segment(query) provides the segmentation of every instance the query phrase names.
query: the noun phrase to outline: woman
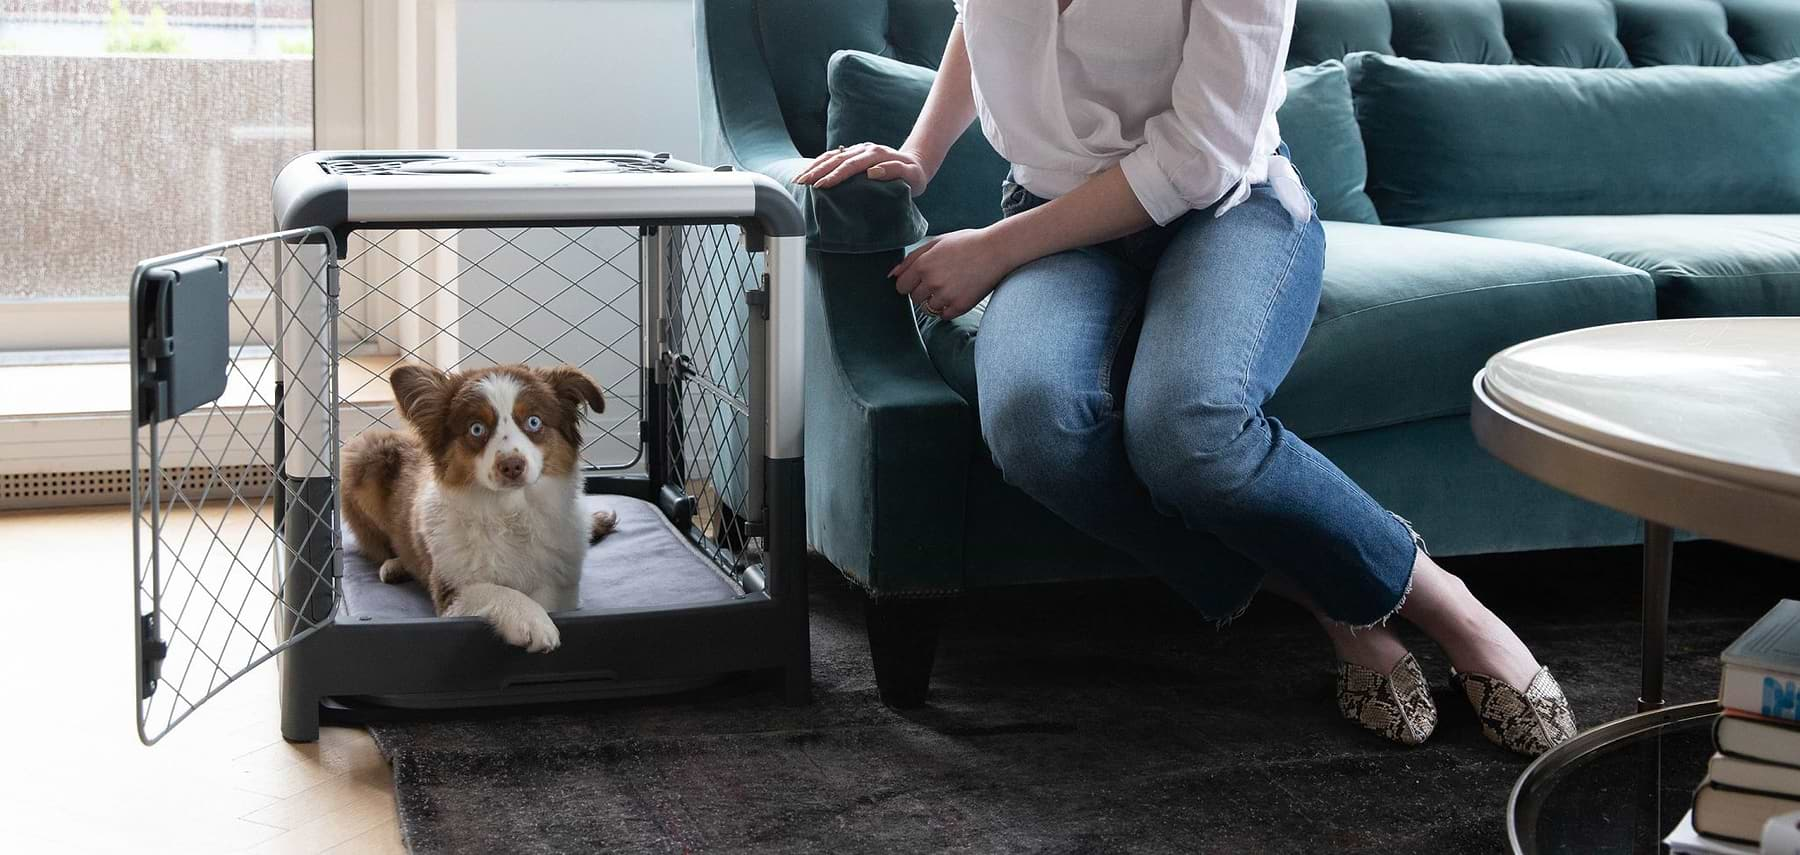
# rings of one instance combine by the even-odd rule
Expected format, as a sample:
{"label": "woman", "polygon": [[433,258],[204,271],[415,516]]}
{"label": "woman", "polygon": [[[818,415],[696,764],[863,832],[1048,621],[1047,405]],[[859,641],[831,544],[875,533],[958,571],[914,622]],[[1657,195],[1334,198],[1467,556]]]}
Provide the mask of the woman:
{"label": "woman", "polygon": [[[1308,607],[1329,635],[1339,661],[1338,702],[1342,715],[1397,742],[1415,745],[1430,736],[1437,719],[1426,676],[1386,621],[1398,613],[1443,648],[1490,741],[1532,755],[1574,735],[1574,722],[1560,687],[1510,629],[1429,556],[1409,523],[1385,511],[1333,464],[1261,410],[1301,348],[1318,306],[1325,239],[1310,196],[1285,154],[1275,116],[1285,96],[1284,68],[1296,0],[955,0],[958,15],[933,88],[909,139],[898,150],[868,143],[824,153],[797,180],[825,189],[859,173],[924,190],[951,145],[977,116],[994,147],[1012,164],[1000,223],[940,236],[909,254],[892,272],[898,290],[931,315],[954,318],[991,295],[975,350],[982,432],[1004,477],[1066,520],[1157,569],[1213,620],[1230,620],[1262,586]],[[1209,533],[1230,548],[1231,558],[1194,567],[1191,530]]]}

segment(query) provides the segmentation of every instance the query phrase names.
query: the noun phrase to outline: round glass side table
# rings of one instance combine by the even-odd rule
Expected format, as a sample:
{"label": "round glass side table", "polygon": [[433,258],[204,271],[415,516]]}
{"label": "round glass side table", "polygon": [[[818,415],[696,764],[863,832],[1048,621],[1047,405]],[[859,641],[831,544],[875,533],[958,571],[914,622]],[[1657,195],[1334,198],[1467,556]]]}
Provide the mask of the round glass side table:
{"label": "round glass side table", "polygon": [[1508,835],[1512,852],[1527,855],[1560,853],[1652,855],[1664,851],[1661,842],[1690,808],[1694,791],[1701,781],[1713,750],[1712,726],[1720,711],[1716,700],[1674,706],[1626,717],[1591,729],[1539,757],[1525,771],[1513,789],[1508,807]]}

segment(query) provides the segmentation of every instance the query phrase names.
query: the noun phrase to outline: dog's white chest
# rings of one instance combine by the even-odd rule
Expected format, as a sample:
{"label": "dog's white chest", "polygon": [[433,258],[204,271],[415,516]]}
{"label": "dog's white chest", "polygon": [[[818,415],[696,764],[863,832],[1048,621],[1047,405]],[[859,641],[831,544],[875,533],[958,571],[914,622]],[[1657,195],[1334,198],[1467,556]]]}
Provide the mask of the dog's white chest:
{"label": "dog's white chest", "polygon": [[532,487],[496,497],[455,495],[432,490],[435,495],[422,497],[421,514],[429,520],[425,527],[433,562],[433,574],[458,587],[484,582],[521,590],[548,610],[573,609],[578,603],[578,589],[589,529],[582,525],[582,514],[572,485],[545,479]]}

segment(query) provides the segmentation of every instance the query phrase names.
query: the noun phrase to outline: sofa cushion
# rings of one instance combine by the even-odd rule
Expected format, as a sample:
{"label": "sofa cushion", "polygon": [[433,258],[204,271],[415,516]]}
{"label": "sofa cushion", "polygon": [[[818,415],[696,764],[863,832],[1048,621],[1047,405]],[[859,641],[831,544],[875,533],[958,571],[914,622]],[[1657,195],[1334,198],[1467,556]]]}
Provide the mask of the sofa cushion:
{"label": "sofa cushion", "polygon": [[1790,0],[1724,0],[1723,5],[1727,15],[1728,31],[1745,60],[1752,63],[1766,63],[1800,56],[1800,5]]}
{"label": "sofa cushion", "polygon": [[1442,62],[1492,64],[1510,63],[1514,58],[1505,33],[1500,0],[1388,0],[1392,13],[1392,41],[1395,51],[1403,56]]}
{"label": "sofa cushion", "polygon": [[1356,118],[1346,71],[1341,61],[1329,61],[1313,67],[1292,69],[1286,73],[1287,97],[1277,116],[1278,123],[1293,160],[1318,204],[1318,214],[1322,219],[1374,223],[1379,222],[1374,206],[1364,191],[1367,173],[1365,150]]}
{"label": "sofa cushion", "polygon": [[[827,123],[827,146],[850,145],[869,141],[897,147],[904,143],[923,107],[936,74],[933,70],[861,51],[845,50],[835,54],[828,65],[827,80],[830,95]],[[914,200],[933,234],[985,226],[999,219],[1000,186],[1009,165],[989,144],[977,123],[973,123],[953,145],[926,192]]]}
{"label": "sofa cushion", "polygon": [[1718,0],[1615,0],[1619,25],[1619,36],[1634,66],[1674,65],[1729,66],[1744,64],[1744,59],[1730,35],[1726,12]]}
{"label": "sofa cushion", "polygon": [[1347,61],[1369,160],[1368,192],[1384,223],[1403,224],[1489,217],[1585,214],[1697,213],[1787,213],[1800,211],[1800,60],[1737,68],[1576,69],[1432,63],[1364,53]]}
{"label": "sofa cushion", "polygon": [[1325,436],[1467,412],[1471,379],[1493,353],[1513,344],[1555,332],[1601,324],[1654,318],[1652,281],[1640,271],[1593,256],[1537,245],[1363,224],[1327,223],[1327,262],[1320,308],[1303,350],[1267,410],[1302,436]]}
{"label": "sofa cushion", "polygon": [[1628,217],[1539,217],[1483,219],[1431,224],[1424,228],[1556,246],[1600,256],[1648,272],[1656,281],[1659,318],[1758,315],[1800,315],[1800,213],[1781,215],[1648,215]]}
{"label": "sofa cushion", "polygon": [[1288,58],[1289,67],[1308,66],[1326,61],[1338,59],[1355,52],[1367,51],[1394,54],[1392,16],[1387,0],[1304,0],[1297,5]]}
{"label": "sofa cushion", "polygon": [[[1327,222],[1327,260],[1321,305],[1304,348],[1267,410],[1303,437],[1319,437],[1467,412],[1472,378],[1494,352],[1532,338],[1584,326],[1655,318],[1654,289],[1648,274],[1595,256],[1547,246],[1361,223]],[[950,321],[924,316],[921,331],[929,355],[947,383],[973,404],[978,397],[973,358],[982,315],[980,309]]]}
{"label": "sofa cushion", "polygon": [[1618,25],[1616,11],[1610,0],[1507,0],[1502,6],[1505,32],[1516,62],[1520,64],[1580,68],[1615,68],[1630,66],[1625,49],[1618,39]]}

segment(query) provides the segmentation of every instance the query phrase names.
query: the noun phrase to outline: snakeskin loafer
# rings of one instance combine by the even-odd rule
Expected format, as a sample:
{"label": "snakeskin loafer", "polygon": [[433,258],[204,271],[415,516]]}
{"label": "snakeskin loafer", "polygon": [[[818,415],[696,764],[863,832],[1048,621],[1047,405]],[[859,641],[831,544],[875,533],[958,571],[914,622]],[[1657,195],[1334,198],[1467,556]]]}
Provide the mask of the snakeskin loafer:
{"label": "snakeskin loafer", "polygon": [[1451,682],[1459,687],[1474,709],[1487,739],[1499,746],[1523,754],[1535,756],[1575,736],[1577,728],[1568,700],[1547,668],[1540,668],[1524,692],[1494,677],[1476,673],[1463,674],[1452,670]]}
{"label": "snakeskin loafer", "polygon": [[1437,712],[1424,675],[1415,657],[1408,652],[1386,676],[1370,668],[1339,660],[1338,667],[1337,702],[1343,717],[1394,742],[1409,746],[1421,744],[1432,734],[1437,723]]}

